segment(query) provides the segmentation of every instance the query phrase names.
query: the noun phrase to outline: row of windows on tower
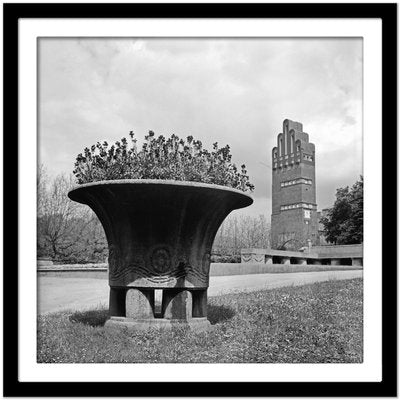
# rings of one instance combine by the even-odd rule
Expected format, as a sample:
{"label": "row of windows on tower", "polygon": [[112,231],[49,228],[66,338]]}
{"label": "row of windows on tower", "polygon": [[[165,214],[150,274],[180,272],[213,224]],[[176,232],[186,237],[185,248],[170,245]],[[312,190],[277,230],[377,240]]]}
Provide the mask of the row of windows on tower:
{"label": "row of windows on tower", "polygon": [[[293,158],[294,154],[290,154],[291,159],[290,161],[288,160],[289,156],[289,155],[283,156],[285,157],[280,157],[280,161],[278,165],[277,159],[274,160],[274,168],[277,168],[279,165],[279,169],[280,168],[296,163],[300,163],[301,159],[300,161],[299,155],[296,156],[298,157],[296,160]],[[303,158],[304,160],[312,162],[313,160],[313,155],[303,154]],[[283,163],[283,159],[288,159],[284,162]]]}
{"label": "row of windows on tower", "polygon": [[[286,156],[281,156],[279,157],[279,161],[288,160],[290,156],[291,159],[292,158],[296,156],[299,158],[300,156],[300,154],[296,153],[291,153],[289,154],[284,155]],[[308,154],[303,154],[303,159],[310,161],[313,161],[313,156]],[[278,160],[277,154],[278,153],[274,152],[274,162],[277,162]]]}
{"label": "row of windows on tower", "polygon": [[299,178],[297,179],[293,179],[295,180],[281,182],[281,187],[291,186],[294,185],[299,184],[303,184],[312,185],[312,180],[310,179],[303,178]]}
{"label": "row of windows on tower", "polygon": [[[286,163],[280,162],[279,164],[279,168],[284,168],[291,165],[292,163],[293,165],[296,161],[297,164],[300,163],[300,159],[295,159],[297,160],[292,159],[292,160],[284,162]],[[277,168],[278,166],[278,165],[275,161],[274,163],[274,168]]]}
{"label": "row of windows on tower", "polygon": [[[296,153],[292,152],[288,154],[284,155],[280,155],[279,158],[281,161],[290,157],[296,157],[294,156],[300,157],[300,148],[298,145],[298,150],[297,148]],[[273,157],[275,162],[278,160],[278,155],[277,151],[274,151]]]}
{"label": "row of windows on tower", "polygon": [[297,164],[290,164],[281,166],[278,168],[276,168],[276,165],[274,166],[273,171],[277,173],[284,172],[288,171],[286,170],[298,169],[300,165],[300,163],[295,163]]}
{"label": "row of windows on tower", "polygon": [[280,208],[281,211],[285,211],[288,210],[301,208],[310,209],[314,209],[315,207],[313,204],[309,203],[294,203],[296,204],[282,205]]}

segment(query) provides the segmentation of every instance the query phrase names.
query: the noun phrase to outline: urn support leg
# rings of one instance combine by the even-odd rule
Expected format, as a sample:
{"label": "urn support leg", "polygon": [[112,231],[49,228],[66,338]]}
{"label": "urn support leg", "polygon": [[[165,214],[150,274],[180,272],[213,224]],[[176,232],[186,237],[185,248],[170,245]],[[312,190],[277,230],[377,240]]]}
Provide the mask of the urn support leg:
{"label": "urn support leg", "polygon": [[163,291],[162,308],[162,314],[165,319],[173,319],[188,320],[192,318],[192,293],[187,290],[178,290],[174,289],[170,290],[167,289]]}
{"label": "urn support leg", "polygon": [[207,289],[203,290],[196,290],[192,292],[193,300],[193,317],[197,318],[198,317],[207,317]]}
{"label": "urn support leg", "polygon": [[154,318],[154,290],[152,289],[145,290],[133,289],[128,289],[126,296],[126,317],[134,319],[145,319]]}
{"label": "urn support leg", "polygon": [[109,316],[125,316],[125,301],[126,289],[123,289],[110,287],[109,304]]}

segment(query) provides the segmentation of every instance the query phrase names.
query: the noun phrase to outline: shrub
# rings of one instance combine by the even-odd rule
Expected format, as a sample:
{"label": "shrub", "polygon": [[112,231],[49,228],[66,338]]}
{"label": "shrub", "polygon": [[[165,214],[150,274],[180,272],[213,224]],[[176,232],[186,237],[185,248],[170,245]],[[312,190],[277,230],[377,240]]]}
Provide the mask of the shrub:
{"label": "shrub", "polygon": [[241,256],[239,255],[213,255],[212,253],[211,258],[211,262],[214,263],[240,263],[241,261]]}
{"label": "shrub", "polygon": [[168,139],[161,135],[156,138],[152,130],[146,136],[142,148],[138,150],[134,133],[130,132],[131,143],[130,147],[126,138],[123,138],[110,147],[107,142],[100,143],[84,149],[84,154],[79,154],[76,159],[74,173],[79,184],[104,180],[131,179],[164,179],[183,181],[192,181],[222,185],[246,191],[254,191],[254,186],[249,181],[245,165],[241,165],[240,170],[232,163],[229,144],[219,149],[217,142],[213,144],[212,152],[202,148],[202,142],[189,135],[185,141],[174,134]]}

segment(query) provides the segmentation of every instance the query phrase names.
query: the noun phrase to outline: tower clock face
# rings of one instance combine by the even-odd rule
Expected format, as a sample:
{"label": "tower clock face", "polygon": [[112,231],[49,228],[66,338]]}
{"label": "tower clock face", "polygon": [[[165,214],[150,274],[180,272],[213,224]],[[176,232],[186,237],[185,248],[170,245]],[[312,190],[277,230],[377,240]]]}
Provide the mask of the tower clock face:
{"label": "tower clock face", "polygon": [[311,210],[304,210],[304,217],[305,219],[309,219],[311,218],[310,211]]}

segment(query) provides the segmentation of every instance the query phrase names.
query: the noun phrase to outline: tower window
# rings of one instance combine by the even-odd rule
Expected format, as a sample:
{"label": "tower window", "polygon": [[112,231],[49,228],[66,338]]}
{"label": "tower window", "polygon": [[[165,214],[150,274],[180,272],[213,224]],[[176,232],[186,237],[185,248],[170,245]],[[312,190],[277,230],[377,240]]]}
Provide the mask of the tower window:
{"label": "tower window", "polygon": [[284,211],[294,209],[303,208],[304,210],[304,212],[306,212],[310,213],[310,210],[314,209],[316,207],[312,204],[310,203],[293,203],[295,204],[282,205],[280,208],[281,211]]}
{"label": "tower window", "polygon": [[313,161],[313,157],[310,155],[305,154],[304,153],[303,158],[308,161]]}
{"label": "tower window", "polygon": [[290,148],[292,153],[294,152],[295,143],[294,142],[294,133],[292,133],[291,136],[291,144]]}
{"label": "tower window", "polygon": [[287,181],[281,182],[281,187],[292,186],[292,185],[301,184],[312,185],[312,181],[311,179],[303,178],[296,178],[298,179]]}

